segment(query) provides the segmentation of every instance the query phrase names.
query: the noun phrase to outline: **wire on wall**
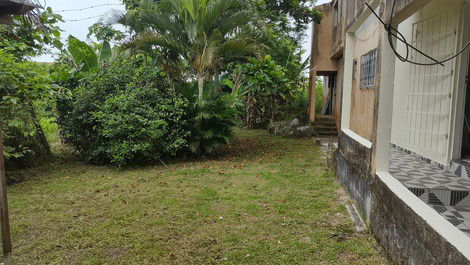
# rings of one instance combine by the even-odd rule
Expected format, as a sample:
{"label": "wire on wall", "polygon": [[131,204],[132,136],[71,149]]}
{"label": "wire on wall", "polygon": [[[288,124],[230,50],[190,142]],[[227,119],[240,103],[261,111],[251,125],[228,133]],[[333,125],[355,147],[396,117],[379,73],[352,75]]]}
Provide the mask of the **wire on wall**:
{"label": "wire on wall", "polygon": [[[439,61],[408,43],[408,42],[402,33],[392,26],[392,20],[394,15],[396,0],[394,0],[393,3],[391,13],[390,23],[385,23],[382,19],[368,3],[364,2],[371,11],[384,27],[388,34],[388,38],[390,46],[397,57],[403,62],[424,66],[431,66],[438,65],[445,66],[443,64],[456,58],[464,52],[470,45],[470,41],[456,54],[444,60]],[[432,61],[432,63],[421,63],[409,60],[410,50],[413,50]],[[406,55],[404,56],[397,51],[393,37],[404,44],[406,48]]]}

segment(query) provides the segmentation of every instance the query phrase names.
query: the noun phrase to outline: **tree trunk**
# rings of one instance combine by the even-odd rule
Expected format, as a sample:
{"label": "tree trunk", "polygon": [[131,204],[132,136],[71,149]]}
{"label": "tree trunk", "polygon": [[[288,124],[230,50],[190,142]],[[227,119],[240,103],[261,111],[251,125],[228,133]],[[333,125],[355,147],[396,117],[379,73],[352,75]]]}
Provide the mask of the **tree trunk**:
{"label": "tree trunk", "polygon": [[174,89],[174,79],[171,73],[168,72],[167,74],[169,83],[171,89]]}
{"label": "tree trunk", "polygon": [[43,130],[38,121],[38,119],[36,113],[32,104],[30,104],[30,109],[31,107],[30,113],[31,113],[34,126],[35,126],[36,132],[38,135],[38,140],[40,141],[40,145],[44,150],[45,154],[51,154],[51,150],[48,142]]}
{"label": "tree trunk", "polygon": [[234,86],[232,90],[232,96],[234,96],[238,89],[238,88],[242,82],[242,73],[240,72],[238,73],[237,74],[237,75],[235,79]]}
{"label": "tree trunk", "polygon": [[275,118],[275,97],[276,96],[272,95],[271,104],[271,114],[270,121],[271,123],[274,122]]}
{"label": "tree trunk", "polygon": [[11,264],[11,254],[12,250],[10,230],[9,217],[8,205],[7,196],[6,178],[4,161],[3,152],[3,132],[0,128],[0,206],[1,228],[2,244],[4,260],[3,264],[7,265]]}
{"label": "tree trunk", "polygon": [[204,88],[204,77],[202,73],[199,73],[198,76],[198,90],[199,94],[198,97],[199,101],[202,101],[203,100]]}

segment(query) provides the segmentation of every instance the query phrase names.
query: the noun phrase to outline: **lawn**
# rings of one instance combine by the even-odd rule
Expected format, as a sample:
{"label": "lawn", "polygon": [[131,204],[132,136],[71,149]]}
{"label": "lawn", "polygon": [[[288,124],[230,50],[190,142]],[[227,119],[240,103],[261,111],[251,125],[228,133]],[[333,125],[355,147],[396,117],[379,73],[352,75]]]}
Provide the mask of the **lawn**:
{"label": "lawn", "polygon": [[60,154],[48,164],[12,174],[33,176],[27,180],[8,187],[15,260],[17,264],[252,264],[388,264],[379,246],[369,233],[361,234],[355,233],[345,207],[349,200],[332,174],[328,172],[322,155],[309,139],[290,139],[272,136],[263,131],[238,130],[236,139],[231,146],[223,149],[215,156],[199,161],[185,161],[169,163],[167,168],[161,164],[122,170],[85,164],[70,155]]}

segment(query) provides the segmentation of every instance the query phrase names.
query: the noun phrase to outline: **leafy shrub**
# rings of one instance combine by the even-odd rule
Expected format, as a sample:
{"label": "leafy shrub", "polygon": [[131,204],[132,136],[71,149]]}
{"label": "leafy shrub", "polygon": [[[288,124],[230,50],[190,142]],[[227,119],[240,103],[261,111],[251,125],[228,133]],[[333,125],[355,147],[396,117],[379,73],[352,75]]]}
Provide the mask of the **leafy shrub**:
{"label": "leafy shrub", "polygon": [[59,114],[58,123],[65,139],[76,147],[87,161],[100,164],[112,163],[121,166],[136,162],[151,161],[167,156],[174,155],[187,148],[191,130],[187,117],[189,105],[188,101],[170,88],[163,73],[158,70],[143,67],[140,61],[119,61],[100,70],[95,74],[91,74],[82,81],[79,87],[71,91],[63,91],[58,99],[58,108]]}
{"label": "leafy shrub", "polygon": [[187,139],[191,133],[187,129],[185,117],[187,102],[173,93],[169,92],[165,95],[149,87],[143,87],[117,94],[108,98],[100,110],[93,113],[93,117],[99,125],[100,137],[104,142],[95,152],[99,157],[103,155],[110,158],[112,163],[124,165],[136,160],[156,160],[165,155],[176,155],[178,151],[187,146]]}
{"label": "leafy shrub", "polygon": [[193,119],[193,131],[189,146],[192,153],[199,154],[208,154],[212,152],[221,145],[228,144],[233,136],[233,128],[237,123],[236,112],[230,105],[231,97],[227,95],[225,96],[221,96],[195,103],[193,108],[193,112],[195,115]]}

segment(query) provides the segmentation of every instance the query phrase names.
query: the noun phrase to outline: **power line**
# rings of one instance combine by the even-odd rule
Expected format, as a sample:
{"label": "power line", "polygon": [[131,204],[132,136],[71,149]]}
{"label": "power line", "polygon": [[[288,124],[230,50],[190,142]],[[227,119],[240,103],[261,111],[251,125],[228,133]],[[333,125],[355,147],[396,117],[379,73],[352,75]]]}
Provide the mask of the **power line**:
{"label": "power line", "polygon": [[81,11],[95,8],[99,7],[110,6],[122,6],[122,4],[103,4],[99,5],[91,6],[88,7],[75,9],[61,10],[55,11],[58,12],[68,12]]}
{"label": "power line", "polygon": [[64,22],[76,22],[83,21],[87,20],[101,17],[101,15],[96,16],[88,17],[87,17],[79,19],[64,20]]}
{"label": "power line", "polygon": [[[403,62],[412,63],[410,64],[425,66],[430,66],[439,65],[444,66],[444,62],[445,63],[454,59],[463,53],[470,45],[470,41],[457,53],[455,55],[444,60],[439,61],[425,53],[408,43],[408,42],[402,33],[397,30],[396,28],[392,27],[392,21],[394,13],[396,1],[393,1],[390,23],[386,24],[370,5],[366,1],[365,3],[375,16],[383,25],[388,34],[389,43],[395,55]],[[410,49],[414,50],[425,57],[433,61],[433,63],[420,63],[413,61],[409,60],[410,53]],[[396,49],[393,39],[393,37],[400,41],[405,45],[406,49],[406,56],[401,55]]]}

